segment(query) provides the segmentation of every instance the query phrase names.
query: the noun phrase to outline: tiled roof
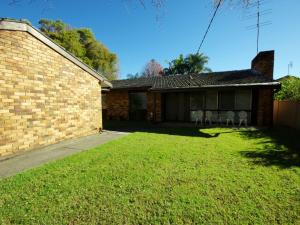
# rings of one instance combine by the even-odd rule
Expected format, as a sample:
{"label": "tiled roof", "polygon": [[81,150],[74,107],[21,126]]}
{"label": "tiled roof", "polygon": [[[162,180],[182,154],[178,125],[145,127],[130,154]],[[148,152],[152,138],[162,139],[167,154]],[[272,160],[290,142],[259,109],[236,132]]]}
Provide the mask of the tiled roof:
{"label": "tiled roof", "polygon": [[275,85],[280,84],[269,79],[264,76],[255,70],[248,69],[246,70],[241,70],[220,72],[204,73],[199,74],[181,75],[160,76],[154,77],[143,77],[135,79],[118,80],[112,81],[113,89],[127,89],[144,88],[152,90],[177,89],[209,87],[219,86],[223,86],[252,85]]}

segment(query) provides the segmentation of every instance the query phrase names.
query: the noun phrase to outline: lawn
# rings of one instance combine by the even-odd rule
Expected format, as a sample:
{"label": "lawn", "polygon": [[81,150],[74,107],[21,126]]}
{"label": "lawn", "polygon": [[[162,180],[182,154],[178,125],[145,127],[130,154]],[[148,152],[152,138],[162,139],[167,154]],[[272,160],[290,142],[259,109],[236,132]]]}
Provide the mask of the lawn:
{"label": "lawn", "polygon": [[198,224],[300,224],[300,186],[299,133],[286,129],[263,130],[249,129],[214,128],[201,129],[191,128],[146,128],[96,148],[83,152],[0,181],[0,224],[7,224]]}

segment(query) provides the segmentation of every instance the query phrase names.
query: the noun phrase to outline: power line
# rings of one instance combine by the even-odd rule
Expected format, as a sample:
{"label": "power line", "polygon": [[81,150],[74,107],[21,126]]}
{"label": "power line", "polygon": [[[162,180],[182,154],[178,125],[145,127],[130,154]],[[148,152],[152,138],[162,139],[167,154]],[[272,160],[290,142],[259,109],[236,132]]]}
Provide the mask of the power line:
{"label": "power line", "polygon": [[208,32],[209,32],[209,30],[213,21],[220,6],[222,1],[224,0],[219,0],[218,5],[217,5],[213,15],[210,21],[206,31],[200,44],[198,48],[197,53],[198,54],[206,37]]}
{"label": "power line", "polygon": [[260,0],[257,0],[257,54],[259,50],[259,43],[260,27]]}

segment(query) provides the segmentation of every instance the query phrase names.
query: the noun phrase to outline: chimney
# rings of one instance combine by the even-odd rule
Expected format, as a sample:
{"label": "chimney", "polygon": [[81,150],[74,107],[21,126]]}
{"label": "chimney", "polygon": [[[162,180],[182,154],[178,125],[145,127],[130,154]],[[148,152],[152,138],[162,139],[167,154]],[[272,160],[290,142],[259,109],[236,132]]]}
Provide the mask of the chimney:
{"label": "chimney", "polygon": [[252,61],[251,65],[251,69],[253,69],[259,72],[263,75],[269,79],[273,80],[274,59],[274,50],[269,50],[271,51],[265,51],[259,52],[256,56]]}

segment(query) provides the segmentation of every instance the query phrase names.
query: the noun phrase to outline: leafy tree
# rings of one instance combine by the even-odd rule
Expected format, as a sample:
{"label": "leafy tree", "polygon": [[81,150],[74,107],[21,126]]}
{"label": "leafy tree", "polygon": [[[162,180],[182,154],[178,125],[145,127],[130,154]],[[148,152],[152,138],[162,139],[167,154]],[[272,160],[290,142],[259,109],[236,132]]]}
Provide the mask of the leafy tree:
{"label": "leafy tree", "polygon": [[127,74],[127,79],[136,79],[140,77],[140,74],[138,73],[134,74]]}
{"label": "leafy tree", "polygon": [[40,29],[41,31],[55,42],[65,48],[65,49],[79,58],[84,62],[106,77],[110,80],[116,79],[118,74],[117,63],[117,56],[109,51],[103,44],[95,39],[94,35],[90,29],[84,28],[76,29],[72,28],[68,25],[59,20],[49,20],[43,19],[39,21]]}
{"label": "leafy tree", "polygon": [[285,100],[300,101],[300,78],[292,76],[286,76],[279,80],[281,83],[281,90],[276,93],[275,95],[275,99],[278,100]]}
{"label": "leafy tree", "polygon": [[211,69],[205,66],[208,62],[208,57],[202,54],[198,53],[194,54],[190,54],[185,57],[182,54],[177,58],[169,62],[169,68],[165,68],[164,70],[164,74],[167,75],[185,74],[196,73],[211,72]]}
{"label": "leafy tree", "polygon": [[163,73],[163,68],[156,60],[152,59],[145,65],[145,66],[142,72],[142,76],[149,77],[157,76],[161,76]]}

